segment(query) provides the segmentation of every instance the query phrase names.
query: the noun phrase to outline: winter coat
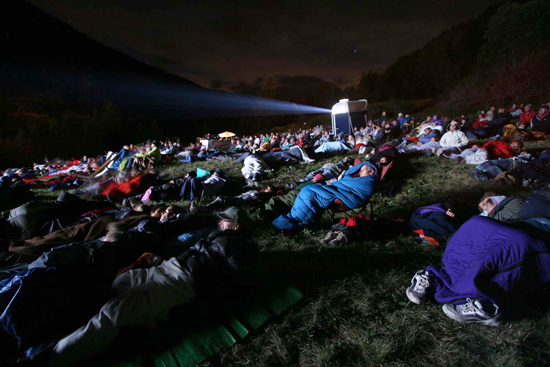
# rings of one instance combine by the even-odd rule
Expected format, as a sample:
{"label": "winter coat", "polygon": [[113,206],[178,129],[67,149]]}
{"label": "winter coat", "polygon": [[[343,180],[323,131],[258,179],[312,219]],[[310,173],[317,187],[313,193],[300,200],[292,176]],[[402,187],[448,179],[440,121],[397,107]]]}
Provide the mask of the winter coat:
{"label": "winter coat", "polygon": [[256,174],[262,174],[271,171],[271,168],[267,165],[262,157],[258,155],[248,155],[244,161],[244,166],[241,170],[243,176],[247,179],[252,178]]}
{"label": "winter coat", "polygon": [[439,142],[442,147],[457,147],[461,148],[467,146],[469,140],[465,134],[462,131],[456,130],[454,131],[449,131],[442,136]]}
{"label": "winter coat", "polygon": [[531,120],[537,115],[536,111],[532,110],[529,113],[523,112],[520,116],[519,124],[522,124],[526,125],[530,124]]}
{"label": "winter coat", "polygon": [[546,115],[541,118],[540,115],[535,115],[531,121],[531,126],[532,130],[542,132],[546,134],[550,134],[550,113],[547,113]]}
{"label": "winter coat", "polygon": [[243,229],[221,231],[216,229],[206,237],[198,242],[177,258],[185,277],[189,282],[197,295],[221,293],[229,289],[253,283],[253,267],[257,265],[259,260],[259,246]]}
{"label": "winter coat", "polygon": [[160,149],[156,146],[154,146],[149,152],[143,153],[139,153],[135,155],[136,157],[149,158],[155,162],[160,162],[161,158],[161,154]]}
{"label": "winter coat", "polygon": [[511,222],[517,220],[520,216],[521,210],[523,205],[525,201],[524,197],[517,196],[513,196],[507,198],[502,201],[493,209],[489,215],[489,217],[502,222]]}

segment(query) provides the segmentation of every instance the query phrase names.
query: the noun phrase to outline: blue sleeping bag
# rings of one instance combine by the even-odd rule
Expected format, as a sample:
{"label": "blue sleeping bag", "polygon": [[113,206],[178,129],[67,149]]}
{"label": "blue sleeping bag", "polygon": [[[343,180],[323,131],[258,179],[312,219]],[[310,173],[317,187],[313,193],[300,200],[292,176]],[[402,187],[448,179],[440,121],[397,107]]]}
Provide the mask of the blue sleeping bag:
{"label": "blue sleeping bag", "polygon": [[367,164],[373,167],[377,173],[377,167],[371,163],[367,161],[350,168],[345,174],[343,178],[332,185],[313,184],[306,187],[299,193],[293,206],[289,214],[280,216],[273,221],[273,226],[278,229],[289,231],[293,231],[314,223],[320,220],[323,213],[336,199],[340,199],[347,207],[353,209],[366,204],[373,194],[375,186],[378,180],[378,174],[362,177],[353,177],[353,175],[358,174],[362,166]]}
{"label": "blue sleeping bag", "polygon": [[328,153],[345,152],[351,150],[351,148],[341,142],[337,141],[335,142],[326,142],[324,143],[315,150],[315,153]]}
{"label": "blue sleeping bag", "polygon": [[501,307],[521,299],[550,281],[550,250],[542,241],[531,237],[522,231],[508,227],[497,221],[484,217],[474,216],[465,223],[461,227],[449,241],[443,259],[443,266],[429,266],[426,270],[430,272],[435,284],[435,300],[440,303],[464,303],[467,298],[482,300],[495,303]]}

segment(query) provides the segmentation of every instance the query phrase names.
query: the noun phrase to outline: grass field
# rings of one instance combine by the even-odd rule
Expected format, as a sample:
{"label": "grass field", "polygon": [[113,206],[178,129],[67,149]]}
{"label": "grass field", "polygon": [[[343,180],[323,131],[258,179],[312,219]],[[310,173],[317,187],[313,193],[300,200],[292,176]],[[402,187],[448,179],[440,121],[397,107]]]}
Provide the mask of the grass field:
{"label": "grass field", "polygon": [[[550,364],[550,312],[541,311],[525,319],[508,322],[497,328],[470,324],[460,324],[446,317],[438,304],[430,303],[419,306],[408,302],[405,291],[416,271],[428,265],[441,263],[442,250],[420,242],[415,236],[403,231],[391,231],[381,238],[366,238],[340,246],[323,245],[318,241],[324,237],[325,231],[306,230],[293,237],[286,237],[268,225],[251,210],[251,217],[255,219],[255,236],[261,247],[261,272],[267,276],[285,280],[305,294],[304,300],[261,330],[226,352],[205,362],[203,366],[371,366],[377,365],[400,366],[457,366],[472,365],[495,366],[541,366]],[[408,219],[415,208],[458,196],[477,201],[486,190],[508,195],[527,194],[526,189],[476,181],[471,175],[472,165],[456,165],[454,161],[435,157],[417,157],[409,159],[405,169],[398,173],[404,183],[395,197],[384,197],[378,194],[373,197],[375,214],[383,217]],[[244,184],[239,165],[225,162],[200,162],[192,164],[176,164],[164,167],[160,172],[168,177],[178,176],[198,166],[208,170],[221,168],[240,184]],[[292,179],[297,179],[325,163],[343,158],[334,157],[309,164],[282,168],[264,182],[283,186]],[[528,144],[528,149],[537,152],[550,148],[550,143]],[[327,214],[321,223],[328,229],[331,222]]]}

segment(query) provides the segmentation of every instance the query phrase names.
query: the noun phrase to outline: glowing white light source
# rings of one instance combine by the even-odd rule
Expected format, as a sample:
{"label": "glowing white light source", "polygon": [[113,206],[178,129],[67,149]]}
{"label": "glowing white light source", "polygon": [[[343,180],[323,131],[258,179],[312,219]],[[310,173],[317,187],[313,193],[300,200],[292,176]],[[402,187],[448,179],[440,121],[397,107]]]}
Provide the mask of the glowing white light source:
{"label": "glowing white light source", "polygon": [[339,102],[347,102],[350,100],[348,99],[340,99]]}
{"label": "glowing white light source", "polygon": [[334,107],[332,113],[334,114],[338,114],[347,113],[348,111],[347,106],[345,105],[339,105]]}

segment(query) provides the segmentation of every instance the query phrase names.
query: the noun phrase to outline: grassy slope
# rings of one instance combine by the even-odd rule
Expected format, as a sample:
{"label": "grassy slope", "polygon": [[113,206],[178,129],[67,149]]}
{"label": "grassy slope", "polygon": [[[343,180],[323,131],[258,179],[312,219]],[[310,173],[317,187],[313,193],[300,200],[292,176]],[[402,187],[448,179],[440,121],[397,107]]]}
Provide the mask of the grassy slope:
{"label": "grassy slope", "polygon": [[[546,365],[550,359],[550,314],[545,313],[536,318],[511,322],[499,328],[491,328],[480,325],[463,325],[448,319],[441,310],[441,306],[434,303],[418,306],[408,302],[405,292],[414,273],[427,265],[440,263],[441,250],[423,244],[409,234],[389,235],[390,239],[374,241],[368,238],[337,248],[321,245],[319,241],[325,232],[304,231],[296,237],[284,237],[259,221],[257,238],[261,246],[263,271],[277,277],[284,277],[306,295],[306,299],[261,332],[204,365],[260,366],[301,365],[307,366],[372,365],[500,365]],[[477,181],[471,176],[473,166],[457,165],[452,161],[436,157],[428,158],[411,158],[408,177],[399,193],[393,198],[374,196],[375,213],[390,218],[407,218],[416,207],[444,200],[457,194],[477,199],[487,190],[508,194],[526,193],[522,188],[504,187]],[[326,162],[322,161],[307,165],[282,169],[272,181],[278,184],[300,176]],[[550,144],[532,144],[528,148],[541,151]],[[330,224],[325,216],[326,228]]]}
{"label": "grassy slope", "polygon": [[[203,366],[349,366],[394,365],[398,366],[469,365],[547,365],[550,357],[550,313],[544,313],[534,318],[511,322],[495,329],[479,325],[463,325],[448,319],[441,310],[441,306],[433,303],[418,306],[408,302],[405,292],[415,271],[431,264],[439,264],[442,250],[422,244],[411,234],[388,233],[387,238],[376,240],[368,238],[339,247],[321,245],[319,241],[325,232],[306,230],[294,237],[285,237],[252,213],[256,226],[256,237],[262,249],[261,271],[270,276],[285,279],[306,294],[304,300],[265,328],[226,352],[206,362]],[[476,181],[471,175],[472,165],[456,165],[453,161],[435,157],[411,159],[402,173],[404,184],[398,194],[391,198],[374,195],[375,212],[380,216],[407,219],[416,207],[442,201],[456,195],[477,199],[488,189],[503,194],[525,194],[526,190]],[[160,172],[168,177],[180,176],[197,166],[209,170],[221,168],[241,185],[244,181],[240,172],[241,165],[230,162],[201,162],[192,164],[176,164],[164,167]],[[337,157],[304,165],[284,167],[264,183],[283,185],[330,161],[342,159]],[[550,146],[546,144],[529,144],[529,149],[539,151]],[[323,220],[325,229],[331,225],[326,215]]]}

